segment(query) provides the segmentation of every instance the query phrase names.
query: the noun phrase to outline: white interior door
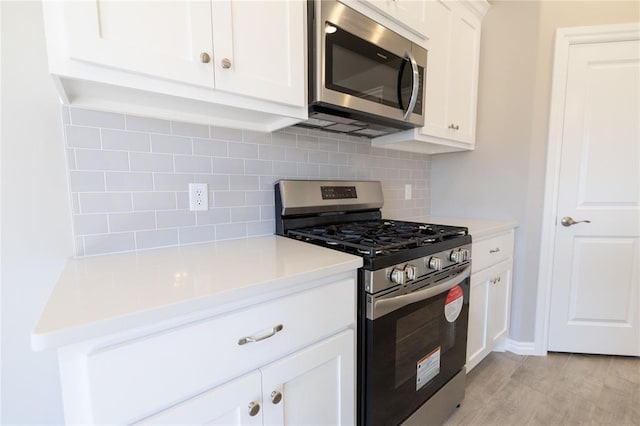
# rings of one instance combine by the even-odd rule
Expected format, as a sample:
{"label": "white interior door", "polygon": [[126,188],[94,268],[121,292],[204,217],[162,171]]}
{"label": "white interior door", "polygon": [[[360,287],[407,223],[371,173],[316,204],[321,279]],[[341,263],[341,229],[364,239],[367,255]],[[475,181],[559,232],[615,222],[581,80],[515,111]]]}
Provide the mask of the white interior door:
{"label": "white interior door", "polygon": [[[552,288],[550,309],[548,350],[553,351],[640,356],[639,294],[640,178],[640,43],[636,40],[570,45],[569,54],[557,207]],[[591,221],[566,227],[560,222],[563,217]]]}

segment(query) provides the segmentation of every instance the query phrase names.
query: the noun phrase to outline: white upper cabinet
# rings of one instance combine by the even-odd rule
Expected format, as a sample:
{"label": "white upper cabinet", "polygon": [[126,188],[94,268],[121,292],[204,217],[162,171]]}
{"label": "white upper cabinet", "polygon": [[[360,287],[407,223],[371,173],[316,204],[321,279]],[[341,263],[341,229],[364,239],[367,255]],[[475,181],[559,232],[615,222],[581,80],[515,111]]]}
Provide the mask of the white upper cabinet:
{"label": "white upper cabinet", "polygon": [[56,78],[61,97],[67,103],[98,109],[267,131],[293,124],[307,118],[306,104],[305,3],[296,0],[270,1],[217,0],[209,1],[130,2],[92,0],[83,1],[44,2],[44,13],[50,71]]}
{"label": "white upper cabinet", "polygon": [[374,139],[373,145],[385,148],[433,154],[438,153],[473,149],[475,144],[475,135],[481,24],[481,20],[488,8],[486,1],[442,0],[427,1],[428,55],[425,90],[425,127],[405,131]]}
{"label": "white upper cabinet", "polygon": [[[413,0],[362,0],[370,7],[378,11],[393,21],[422,38],[428,38],[428,11],[427,4],[430,0],[419,1]],[[351,2],[345,2],[347,5]]]}

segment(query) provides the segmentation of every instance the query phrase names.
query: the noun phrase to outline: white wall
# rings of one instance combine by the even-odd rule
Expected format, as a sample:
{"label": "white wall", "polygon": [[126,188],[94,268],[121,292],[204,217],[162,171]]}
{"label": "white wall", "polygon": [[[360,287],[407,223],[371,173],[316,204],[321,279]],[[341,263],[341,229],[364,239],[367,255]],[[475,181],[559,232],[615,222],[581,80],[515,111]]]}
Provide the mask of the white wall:
{"label": "white wall", "polygon": [[439,155],[432,158],[432,190],[431,207],[433,215],[445,215],[516,219],[520,225],[516,233],[516,249],[510,338],[523,342],[533,342],[535,333],[535,318],[544,181],[554,33],[560,27],[593,25],[640,21],[640,3],[631,1],[492,1],[482,29],[477,138],[476,151],[471,153]]}
{"label": "white wall", "polygon": [[53,351],[34,353],[30,347],[30,333],[67,258],[73,253],[67,185],[66,181],[60,109],[56,94],[47,71],[41,8],[40,2],[19,2],[1,1],[1,11],[2,119],[1,138],[1,256],[2,375],[1,424],[61,424],[63,419],[56,355]]}

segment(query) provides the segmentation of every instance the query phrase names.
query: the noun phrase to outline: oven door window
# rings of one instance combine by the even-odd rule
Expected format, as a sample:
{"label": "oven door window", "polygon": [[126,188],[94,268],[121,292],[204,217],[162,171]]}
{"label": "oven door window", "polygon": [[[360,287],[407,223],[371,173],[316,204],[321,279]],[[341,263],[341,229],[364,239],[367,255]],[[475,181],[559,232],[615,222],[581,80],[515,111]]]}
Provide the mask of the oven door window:
{"label": "oven door window", "polygon": [[[329,89],[379,104],[402,110],[406,109],[411,95],[412,85],[411,65],[408,60],[378,47],[339,28],[327,23],[331,28],[335,28],[335,32],[326,33],[325,46],[325,87]],[[422,96],[419,95],[413,112],[421,115],[422,107]],[[419,65],[420,80],[421,78],[419,93],[422,93],[422,78],[425,69]]]}
{"label": "oven door window", "polygon": [[[397,424],[405,419],[459,371],[465,365],[469,291],[469,278],[459,284],[463,294],[463,306],[451,315],[451,306],[447,302],[448,291],[429,299],[408,305],[375,320],[367,320],[366,383],[368,424]],[[449,305],[448,315],[445,305]]]}

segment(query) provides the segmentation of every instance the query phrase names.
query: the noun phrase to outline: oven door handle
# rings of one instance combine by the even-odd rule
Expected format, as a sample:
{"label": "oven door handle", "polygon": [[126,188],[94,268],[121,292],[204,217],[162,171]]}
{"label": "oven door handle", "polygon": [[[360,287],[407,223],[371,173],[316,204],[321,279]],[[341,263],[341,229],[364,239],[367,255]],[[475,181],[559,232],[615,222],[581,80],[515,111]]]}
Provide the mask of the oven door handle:
{"label": "oven door handle", "polygon": [[436,296],[454,287],[469,277],[472,269],[468,267],[453,277],[432,287],[406,294],[392,297],[387,299],[375,300],[371,319],[376,319],[410,304]]}

